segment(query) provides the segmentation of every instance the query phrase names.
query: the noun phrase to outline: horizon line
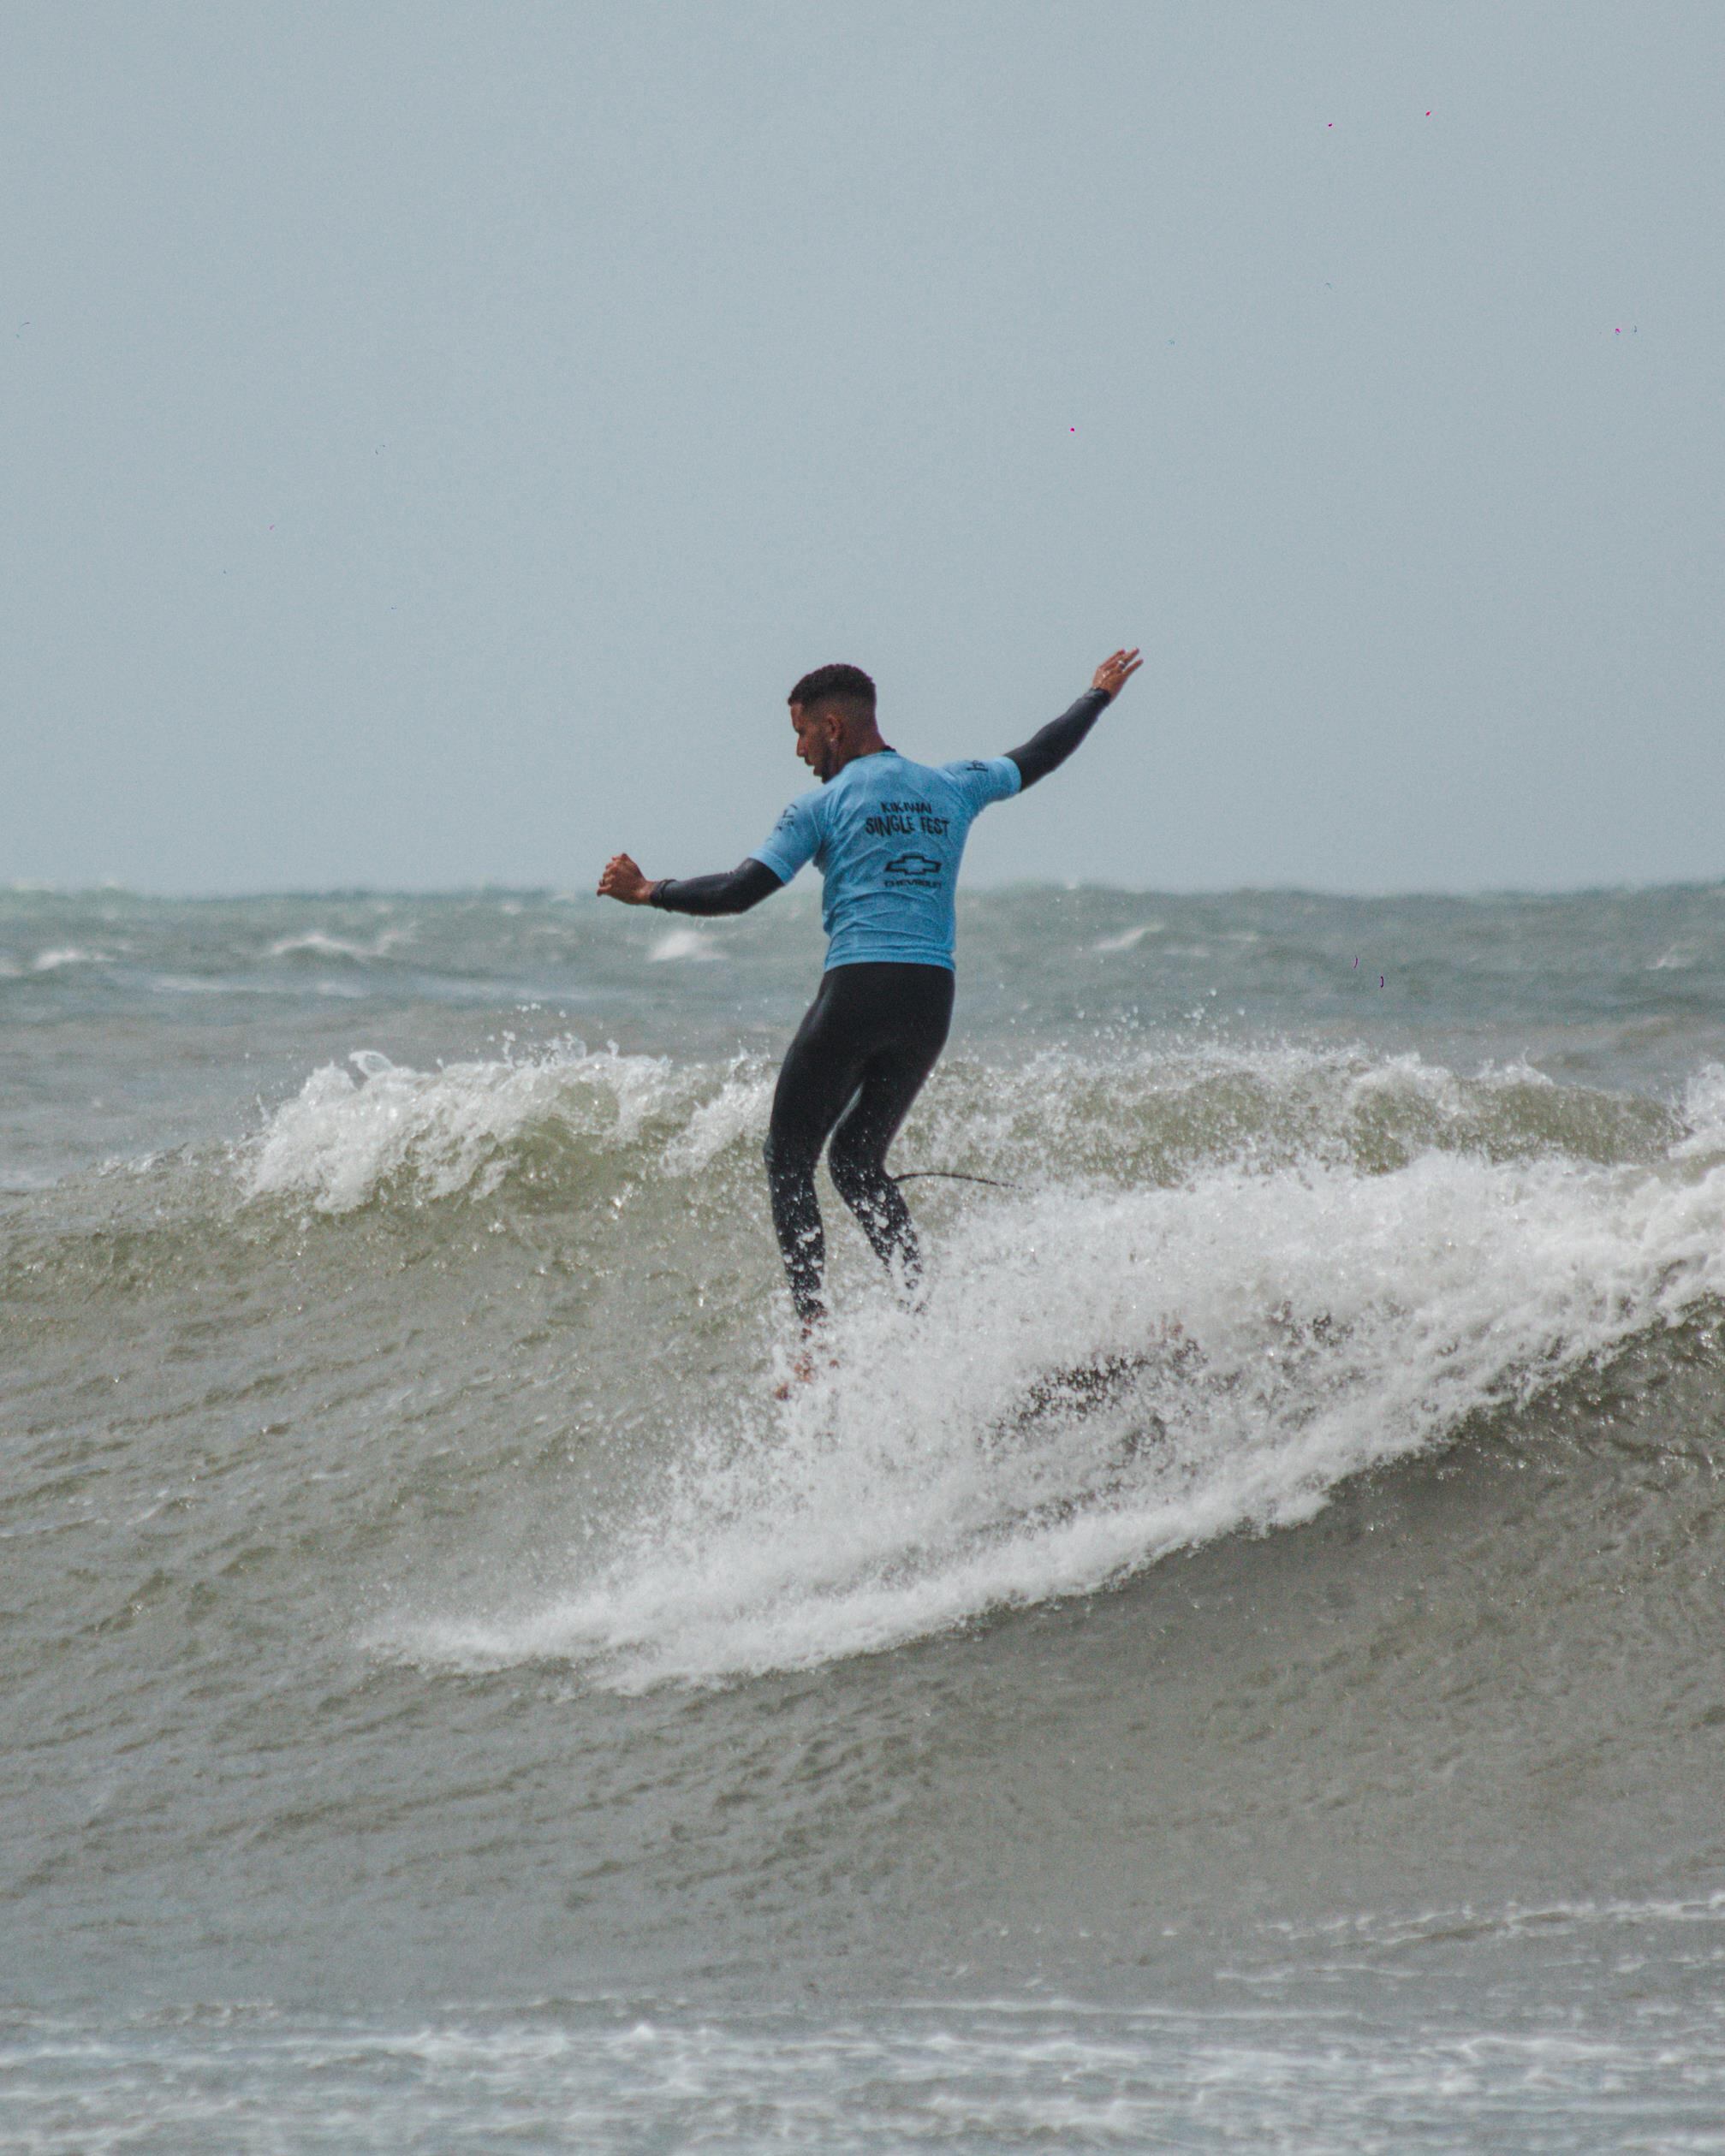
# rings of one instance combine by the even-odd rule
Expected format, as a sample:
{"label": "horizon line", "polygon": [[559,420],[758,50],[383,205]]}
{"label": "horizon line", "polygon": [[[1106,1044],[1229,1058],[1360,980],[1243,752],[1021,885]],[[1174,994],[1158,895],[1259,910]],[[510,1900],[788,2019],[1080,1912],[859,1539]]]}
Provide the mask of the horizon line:
{"label": "horizon line", "polygon": [[[1036,891],[1164,900],[1245,897],[1295,897],[1360,902],[1419,900],[1555,899],[1725,889],[1725,870],[1717,876],[1658,881],[1627,879],[1567,885],[1472,884],[1347,888],[1292,882],[1142,886],[1098,879],[985,879],[968,883],[957,897]],[[427,901],[490,898],[529,900],[562,904],[599,903],[596,892],[544,883],[512,884],[491,880],[447,885],[330,884],[198,889],[146,888],[110,878],[87,883],[54,884],[28,878],[0,882],[0,898],[131,899],[147,903],[207,905],[283,900],[352,901],[388,899]],[[813,897],[814,885],[794,895]]]}

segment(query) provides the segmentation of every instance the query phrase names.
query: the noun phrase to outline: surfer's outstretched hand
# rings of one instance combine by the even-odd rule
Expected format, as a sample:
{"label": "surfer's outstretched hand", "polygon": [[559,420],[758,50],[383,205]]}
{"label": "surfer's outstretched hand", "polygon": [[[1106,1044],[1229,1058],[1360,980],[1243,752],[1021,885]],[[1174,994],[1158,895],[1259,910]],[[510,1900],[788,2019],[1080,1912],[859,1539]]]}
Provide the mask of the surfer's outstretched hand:
{"label": "surfer's outstretched hand", "polygon": [[1092,680],[1092,687],[1105,692],[1111,699],[1117,695],[1126,681],[1142,664],[1139,649],[1118,650],[1097,668]]}
{"label": "surfer's outstretched hand", "polygon": [[635,861],[628,853],[620,853],[607,863],[598,885],[598,894],[611,898],[627,904],[641,905],[650,902],[654,883],[645,877]]}

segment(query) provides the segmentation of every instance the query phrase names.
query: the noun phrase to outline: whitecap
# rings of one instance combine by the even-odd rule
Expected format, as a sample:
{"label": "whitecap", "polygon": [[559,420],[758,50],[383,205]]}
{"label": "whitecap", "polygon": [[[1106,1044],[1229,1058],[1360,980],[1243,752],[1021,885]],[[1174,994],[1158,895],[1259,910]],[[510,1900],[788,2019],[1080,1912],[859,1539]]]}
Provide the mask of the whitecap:
{"label": "whitecap", "polygon": [[315,957],[342,959],[361,963],[386,955],[399,944],[411,940],[414,932],[412,925],[384,930],[369,944],[338,938],[315,929],[281,938],[268,947],[267,955],[274,959],[304,954]]}
{"label": "whitecap", "polygon": [[684,960],[699,962],[721,960],[724,955],[710,933],[691,926],[679,926],[669,930],[653,945],[647,953],[649,962],[660,963]]}
{"label": "whitecap", "polygon": [[110,964],[112,960],[107,954],[75,947],[67,947],[43,951],[33,960],[33,971],[39,973],[54,971],[79,965]]}
{"label": "whitecap", "polygon": [[249,1197],[300,1197],[319,1211],[342,1215],[370,1202],[395,1178],[408,1178],[418,1195],[434,1200],[467,1192],[483,1197],[496,1189],[508,1168],[512,1145],[534,1131],[609,1131],[618,1143],[630,1143],[651,1114],[677,1090],[665,1062],[644,1056],[590,1054],[578,1041],[550,1045],[527,1059],[457,1063],[428,1072],[395,1064],[377,1051],[358,1050],[348,1058],[360,1077],[332,1062],[310,1075],[296,1096],[278,1107],[240,1158],[241,1177]]}
{"label": "whitecap", "polygon": [[1710,1061],[1689,1079],[1682,1096],[1681,1111],[1687,1134],[1673,1149],[1674,1157],[1692,1160],[1718,1155],[1725,1157],[1725,1065]]}
{"label": "whitecap", "polygon": [[694,1109],[682,1130],[666,1144],[663,1158],[666,1171],[675,1175],[690,1175],[705,1169],[722,1151],[744,1136],[756,1137],[764,1132],[775,1074],[757,1058],[739,1058],[718,1094]]}
{"label": "whitecap", "polygon": [[[564,1584],[507,1604],[396,1621],[373,1642],[418,1660],[467,1667],[558,1658],[610,1689],[719,1682],[892,1648],[1005,1608],[1092,1593],[1216,1536],[1289,1526],[1312,1517],[1348,1476],[1439,1444],[1473,1417],[1524,1400],[1725,1292],[1725,1165],[1593,1164],[1552,1153],[1508,1161],[1434,1147],[1385,1170],[1347,1157],[1218,1162],[1169,1186],[1102,1190],[1087,1179],[990,1196],[944,1221],[925,1310],[914,1316],[872,1288],[830,1327],[834,1361],[779,1405],[742,1404],[736,1427],[689,1433],[671,1472],[592,1561],[573,1557]],[[720,1122],[747,1114],[741,1074]]]}
{"label": "whitecap", "polygon": [[1092,947],[1097,953],[1109,953],[1124,952],[1133,948],[1145,938],[1163,932],[1166,924],[1158,919],[1134,925],[1118,934],[1103,938]]}

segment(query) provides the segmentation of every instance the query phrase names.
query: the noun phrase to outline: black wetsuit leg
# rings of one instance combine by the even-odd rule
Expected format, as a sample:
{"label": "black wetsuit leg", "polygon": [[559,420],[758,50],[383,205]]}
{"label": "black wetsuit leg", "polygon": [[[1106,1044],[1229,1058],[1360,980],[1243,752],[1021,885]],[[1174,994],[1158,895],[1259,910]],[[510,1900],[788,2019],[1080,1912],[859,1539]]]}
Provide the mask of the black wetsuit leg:
{"label": "black wetsuit leg", "polygon": [[806,1323],[823,1316],[824,1234],[813,1177],[822,1148],[831,1136],[829,1165],[836,1189],[857,1216],[877,1256],[913,1280],[920,1269],[917,1239],[903,1197],[884,1170],[885,1152],[944,1046],[951,1019],[955,976],[947,967],[878,961],[831,968],[788,1048],[778,1078],[765,1151],[774,1223],[798,1314]]}

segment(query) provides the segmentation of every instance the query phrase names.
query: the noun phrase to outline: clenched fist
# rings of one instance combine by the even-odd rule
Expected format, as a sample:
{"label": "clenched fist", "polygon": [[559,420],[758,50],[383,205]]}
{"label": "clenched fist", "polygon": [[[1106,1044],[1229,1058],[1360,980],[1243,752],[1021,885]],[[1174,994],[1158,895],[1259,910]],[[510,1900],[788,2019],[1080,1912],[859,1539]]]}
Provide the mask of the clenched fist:
{"label": "clenched fist", "polygon": [[655,884],[645,877],[633,858],[626,853],[619,853],[607,863],[598,884],[598,895],[607,897],[631,905],[650,904]]}

